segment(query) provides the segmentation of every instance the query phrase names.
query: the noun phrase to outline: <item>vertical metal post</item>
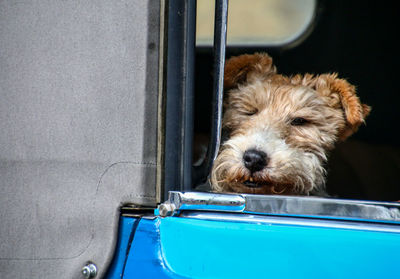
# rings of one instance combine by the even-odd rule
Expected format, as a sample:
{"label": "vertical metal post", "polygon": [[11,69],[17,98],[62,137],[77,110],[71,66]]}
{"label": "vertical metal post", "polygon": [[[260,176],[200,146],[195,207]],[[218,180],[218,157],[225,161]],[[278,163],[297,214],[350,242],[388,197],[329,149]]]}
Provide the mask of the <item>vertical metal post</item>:
{"label": "vertical metal post", "polygon": [[186,40],[186,51],[185,55],[186,61],[186,74],[185,85],[186,93],[183,97],[183,120],[182,133],[184,137],[183,141],[184,145],[184,149],[181,155],[182,167],[181,190],[188,191],[192,189],[192,172],[193,150],[194,114],[194,108],[195,66],[196,35],[196,8],[197,4],[196,0],[187,0],[187,7],[186,24],[187,26],[185,30],[186,34],[185,36]]}
{"label": "vertical metal post", "polygon": [[168,7],[167,34],[166,68],[167,68],[165,83],[166,98],[165,105],[165,140],[164,147],[163,196],[164,200],[168,198],[168,191],[176,190],[181,191],[190,190],[192,186],[192,155],[194,103],[195,42],[196,18],[196,0],[190,0],[180,1],[172,0],[167,2]]}
{"label": "vertical metal post", "polygon": [[229,0],[216,0],[215,5],[214,36],[214,45],[213,49],[214,61],[213,68],[214,72],[213,89],[212,110],[210,139],[205,160],[200,166],[195,168],[193,181],[196,183],[200,183],[207,179],[212,167],[214,161],[217,157],[221,140],[222,115],[223,111],[223,88],[224,74],[225,56],[227,33],[228,1]]}

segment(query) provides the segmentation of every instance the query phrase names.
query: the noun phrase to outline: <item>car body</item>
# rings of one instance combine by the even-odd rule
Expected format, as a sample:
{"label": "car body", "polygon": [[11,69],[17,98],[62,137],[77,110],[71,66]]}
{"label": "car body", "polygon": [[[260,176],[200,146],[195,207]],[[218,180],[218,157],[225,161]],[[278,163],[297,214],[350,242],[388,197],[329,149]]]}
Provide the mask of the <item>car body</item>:
{"label": "car body", "polygon": [[[245,277],[320,278],[388,278],[398,276],[396,256],[400,243],[398,169],[398,141],[395,135],[398,116],[398,94],[392,94],[397,88],[398,57],[394,42],[397,17],[394,6],[380,3],[360,5],[354,1],[306,1],[312,8],[310,20],[301,33],[282,43],[236,44],[226,45],[228,1],[216,0],[214,45],[196,45],[196,1],[128,0],[116,1],[23,1],[0,1],[0,267],[0,278],[241,278]],[[282,73],[337,71],[353,81],[362,96],[373,108],[367,127],[362,128],[349,145],[338,146],[338,153],[332,153],[327,186],[333,196],[329,198],[224,194],[212,193],[204,186],[221,142],[221,124],[223,92],[223,72],[225,58],[239,54],[260,51],[270,52]],[[200,165],[192,165],[196,134],[206,134],[207,155]]]}

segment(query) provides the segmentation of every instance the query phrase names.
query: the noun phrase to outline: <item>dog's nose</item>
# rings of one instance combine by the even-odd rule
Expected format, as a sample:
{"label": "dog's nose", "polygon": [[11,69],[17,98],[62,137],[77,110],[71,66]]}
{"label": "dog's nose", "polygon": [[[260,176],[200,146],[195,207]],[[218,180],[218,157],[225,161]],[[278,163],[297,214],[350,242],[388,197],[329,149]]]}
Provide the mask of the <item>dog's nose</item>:
{"label": "dog's nose", "polygon": [[268,158],[266,153],[265,152],[254,149],[250,149],[244,152],[243,159],[245,167],[251,171],[252,173],[255,172],[262,170],[268,163]]}

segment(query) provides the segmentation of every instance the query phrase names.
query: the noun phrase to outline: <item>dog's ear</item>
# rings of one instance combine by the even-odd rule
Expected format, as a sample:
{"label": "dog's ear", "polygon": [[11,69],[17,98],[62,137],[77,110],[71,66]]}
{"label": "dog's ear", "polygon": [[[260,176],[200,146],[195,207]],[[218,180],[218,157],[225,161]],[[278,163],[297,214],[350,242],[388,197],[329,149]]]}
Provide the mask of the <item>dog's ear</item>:
{"label": "dog's ear", "polygon": [[260,78],[264,78],[272,74],[276,74],[276,68],[273,64],[273,60],[268,54],[264,53],[256,53],[251,55],[247,54],[242,55],[234,57],[228,59],[225,65],[224,82],[224,89],[227,90],[235,88],[240,84],[242,84],[253,81],[255,79]]}
{"label": "dog's ear", "polygon": [[[344,79],[337,78],[337,74],[323,74],[313,79],[312,83],[315,90],[321,94],[330,98],[331,102],[331,106],[339,108],[343,110],[346,122],[346,126],[339,132],[339,140],[344,140],[357,131],[361,124],[365,123],[365,119],[371,111],[371,107],[362,103],[356,94],[356,87]],[[307,75],[303,78],[307,79]]]}

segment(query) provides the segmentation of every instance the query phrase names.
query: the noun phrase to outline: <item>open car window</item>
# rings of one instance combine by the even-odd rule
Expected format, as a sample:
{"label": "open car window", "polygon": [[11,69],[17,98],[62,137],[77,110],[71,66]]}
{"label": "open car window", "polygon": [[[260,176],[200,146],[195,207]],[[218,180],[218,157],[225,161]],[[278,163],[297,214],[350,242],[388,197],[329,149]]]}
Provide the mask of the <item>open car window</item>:
{"label": "open car window", "polygon": [[[267,1],[247,3],[231,0],[229,4],[229,12],[227,28],[227,38],[226,59],[243,54],[251,54],[257,52],[268,52],[271,56],[279,72],[287,76],[310,73],[314,74],[335,73],[355,85],[357,94],[361,100],[372,107],[372,111],[365,120],[366,125],[361,125],[359,131],[343,142],[338,142],[333,150],[326,155],[330,158],[324,167],[327,171],[327,203],[320,203],[326,214],[321,214],[328,218],[338,215],[352,217],[354,212],[379,209],[371,216],[389,216],[385,221],[397,221],[397,209],[393,211],[392,206],[399,200],[400,192],[396,176],[399,165],[398,160],[400,152],[393,127],[386,119],[399,119],[398,111],[390,100],[399,100],[392,82],[396,79],[396,55],[392,48],[394,42],[388,30],[393,30],[395,23],[395,17],[389,9],[377,3],[360,9],[354,3],[345,11],[337,4],[327,1]],[[197,5],[196,95],[194,133],[203,137],[209,135],[209,121],[203,115],[210,115],[212,84],[212,74],[215,67],[212,63],[212,42],[213,4],[205,1]],[[289,214],[307,215],[314,216],[312,211],[302,210],[314,207],[316,200],[303,197],[293,197],[290,202],[300,200]],[[265,15],[263,20],[274,20],[280,24],[257,23],[259,14]],[[370,23],[366,18],[373,15],[379,16],[380,26]],[[278,31],[285,25],[293,33]],[[384,43],[370,39],[372,33]],[[281,199],[273,197],[267,202],[274,202]],[[368,221],[370,217],[363,216],[358,219]],[[260,34],[257,29],[261,24],[264,28]],[[247,16],[248,9],[252,9],[252,17]],[[383,67],[381,71],[373,71],[377,67]],[[268,16],[268,11],[275,15]],[[200,186],[197,190],[206,189]],[[289,202],[288,198],[281,201]],[[267,9],[260,8],[269,5]],[[379,59],[381,54],[385,59]],[[385,208],[384,213],[379,210]],[[238,20],[235,24],[235,16]]]}

